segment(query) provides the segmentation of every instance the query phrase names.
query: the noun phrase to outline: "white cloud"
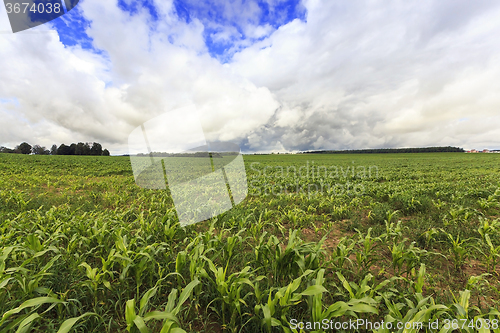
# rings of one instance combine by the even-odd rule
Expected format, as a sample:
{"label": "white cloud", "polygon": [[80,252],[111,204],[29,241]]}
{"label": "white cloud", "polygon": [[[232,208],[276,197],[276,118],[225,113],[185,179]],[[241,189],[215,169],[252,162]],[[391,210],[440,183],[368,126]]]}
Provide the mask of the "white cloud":
{"label": "white cloud", "polygon": [[[500,46],[495,40],[500,33],[500,6],[494,1],[481,1],[476,3],[445,1],[404,2],[388,4],[380,1],[343,3],[313,0],[304,2],[308,11],[307,22],[296,20],[280,28],[268,38],[236,54],[231,65],[235,73],[247,77],[258,86],[268,87],[284,107],[277,113],[277,121],[255,131],[257,137],[281,138],[286,149],[321,149],[364,148],[383,146],[415,146],[445,144],[456,145],[483,145],[485,127],[479,122],[457,122],[465,117],[482,119],[494,123],[487,125],[498,128],[500,122],[494,116],[500,106],[500,86],[497,81]],[[467,126],[471,136],[460,135],[459,129]],[[494,140],[493,131],[488,142],[500,149],[500,144]]]}
{"label": "white cloud", "polygon": [[[27,121],[15,121],[19,136],[4,131],[0,141],[7,143],[18,140],[26,140],[46,145],[63,138],[66,142],[95,140],[105,144],[121,144],[117,152],[125,152],[128,133],[139,124],[159,114],[189,103],[196,103],[203,113],[208,133],[211,139],[235,140],[244,138],[245,133],[266,122],[278,106],[268,88],[258,88],[247,80],[232,73],[220,63],[208,55],[202,36],[203,26],[197,19],[188,24],[175,19],[170,8],[164,7],[163,12],[166,17],[153,29],[149,23],[150,18],[145,10],[133,16],[123,11],[110,2],[85,1],[81,3],[81,10],[92,23],[87,32],[97,48],[106,51],[102,56],[77,47],[64,47],[55,34],[35,35],[12,35],[0,36],[0,59],[10,59],[0,63],[0,97],[17,96],[20,104],[15,111],[19,118],[24,117]],[[11,127],[15,119],[9,118],[9,122],[3,123],[3,127]],[[55,131],[51,134],[47,133],[48,128]],[[60,135],[69,131],[72,135]]]}

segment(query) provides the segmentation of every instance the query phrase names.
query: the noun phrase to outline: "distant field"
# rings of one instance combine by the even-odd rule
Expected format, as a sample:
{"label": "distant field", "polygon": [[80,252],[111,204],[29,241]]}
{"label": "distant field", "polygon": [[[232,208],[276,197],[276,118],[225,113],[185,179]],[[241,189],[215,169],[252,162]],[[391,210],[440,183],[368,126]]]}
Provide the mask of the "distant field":
{"label": "distant field", "polygon": [[[300,332],[297,323],[328,321],[332,325],[359,318],[373,322],[393,322],[393,329],[373,331],[397,332],[397,322],[432,322],[439,319],[439,328],[473,333],[481,325],[500,333],[500,154],[421,153],[417,154],[362,154],[244,155],[250,193],[243,203],[219,217],[183,228],[179,226],[172,200],[167,191],[142,189],[135,184],[129,157],[0,155],[0,317],[0,332],[20,331],[55,332],[66,327],[82,332]],[[372,331],[361,325],[357,331]]]}

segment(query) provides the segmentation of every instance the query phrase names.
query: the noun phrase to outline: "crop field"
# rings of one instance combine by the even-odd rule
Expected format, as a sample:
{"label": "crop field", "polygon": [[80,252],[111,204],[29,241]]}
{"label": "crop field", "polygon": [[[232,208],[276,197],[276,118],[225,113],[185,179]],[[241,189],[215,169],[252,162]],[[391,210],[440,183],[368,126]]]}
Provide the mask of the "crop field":
{"label": "crop field", "polygon": [[[355,154],[244,155],[249,193],[243,202],[227,212],[209,220],[184,227],[180,227],[169,191],[143,189],[135,184],[129,157],[47,156],[0,154],[0,332],[335,332],[500,332],[500,154],[429,153],[425,154]],[[357,327],[343,325],[356,322]]]}

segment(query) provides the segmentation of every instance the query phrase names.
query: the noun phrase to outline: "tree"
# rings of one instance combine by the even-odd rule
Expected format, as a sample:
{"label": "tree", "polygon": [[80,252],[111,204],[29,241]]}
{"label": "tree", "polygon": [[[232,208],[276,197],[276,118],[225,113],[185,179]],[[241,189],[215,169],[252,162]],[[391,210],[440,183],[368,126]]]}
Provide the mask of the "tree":
{"label": "tree", "polygon": [[24,142],[15,148],[22,154],[30,154],[32,150],[32,146],[25,142]]}
{"label": "tree", "polygon": [[70,147],[64,144],[62,144],[58,147],[57,151],[57,155],[70,155],[71,150]]}
{"label": "tree", "polygon": [[80,142],[76,145],[75,154],[76,155],[83,155],[84,149],[84,143]]}
{"label": "tree", "polygon": [[3,146],[1,146],[0,149],[0,153],[15,153],[17,152],[13,149],[8,148]]}
{"label": "tree", "polygon": [[62,144],[58,147],[55,145],[52,146],[50,154],[55,155],[80,155],[109,156],[109,151],[107,150],[103,151],[102,145],[98,143],[94,142],[91,148],[88,143],[78,142],[78,144],[73,143],[69,146]]}
{"label": "tree", "polygon": [[94,142],[92,147],[91,150],[91,155],[101,156],[102,154],[102,148],[101,144]]}
{"label": "tree", "polygon": [[32,149],[33,154],[38,155],[48,155],[50,153],[45,147],[38,145],[34,145]]}
{"label": "tree", "polygon": [[75,155],[77,145],[74,143],[73,142],[70,146],[70,154],[68,155]]}
{"label": "tree", "polygon": [[81,155],[91,155],[91,149],[88,143],[85,143],[83,149],[83,154]]}

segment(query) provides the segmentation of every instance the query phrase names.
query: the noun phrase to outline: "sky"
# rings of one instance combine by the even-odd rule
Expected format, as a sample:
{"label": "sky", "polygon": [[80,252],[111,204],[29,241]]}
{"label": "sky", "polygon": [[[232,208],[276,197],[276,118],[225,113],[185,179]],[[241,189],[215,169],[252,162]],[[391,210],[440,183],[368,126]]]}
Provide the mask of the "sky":
{"label": "sky", "polygon": [[423,0],[417,1],[347,0],[121,0],[117,1],[81,0],[75,8],[51,22],[22,32],[12,34],[4,5],[0,8],[0,146],[14,147],[24,141],[49,147],[53,144],[80,142],[99,142],[114,155],[128,153],[128,136],[137,126],[168,112],[191,104],[198,108],[204,132],[212,140],[238,143],[243,152],[293,152],[309,150],[452,146],[481,149],[500,149],[500,2],[493,0]]}

